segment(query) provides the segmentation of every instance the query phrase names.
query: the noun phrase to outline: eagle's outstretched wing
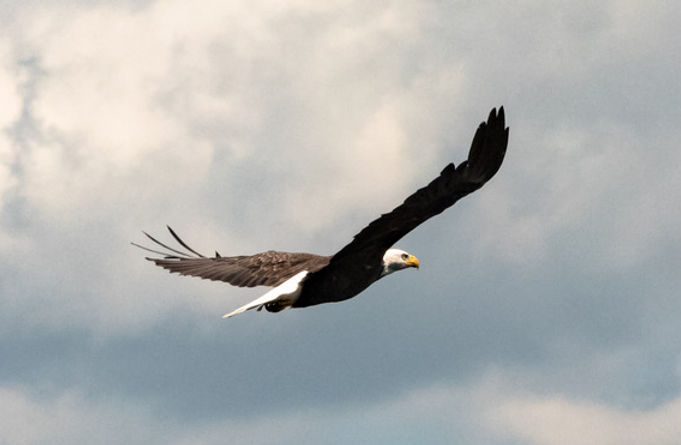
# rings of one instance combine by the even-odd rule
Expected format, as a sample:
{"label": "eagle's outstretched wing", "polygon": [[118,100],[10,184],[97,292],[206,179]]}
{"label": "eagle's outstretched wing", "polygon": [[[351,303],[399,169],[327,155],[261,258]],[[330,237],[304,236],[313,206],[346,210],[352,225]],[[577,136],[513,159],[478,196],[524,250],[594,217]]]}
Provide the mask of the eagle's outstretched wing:
{"label": "eagle's outstretched wing", "polygon": [[167,251],[154,250],[135,243],[131,244],[143,249],[162,256],[162,258],[145,258],[172,273],[195,276],[216,281],[223,281],[239,287],[270,286],[277,286],[302,271],[315,271],[325,266],[331,258],[307,253],[296,253],[273,251],[269,251],[247,256],[241,256],[223,257],[216,252],[215,257],[207,257],[199,253],[187,245],[172,229],[167,227],[174,239],[186,250],[179,250],[164,244],[145,232],[143,232],[150,240]]}
{"label": "eagle's outstretched wing", "polygon": [[444,211],[458,200],[483,186],[499,170],[505,155],[508,139],[508,129],[505,125],[504,110],[502,106],[498,112],[494,108],[490,113],[487,121],[480,124],[474,136],[468,158],[457,167],[451,163],[445,167],[437,178],[411,195],[398,207],[375,220],[357,234],[352,241],[333,256],[328,266],[308,276],[306,283],[306,291],[293,306],[303,306],[345,299],[351,293],[355,294],[362,283],[366,287],[378,278],[382,264],[382,258],[386,250],[412,230],[428,219]]}

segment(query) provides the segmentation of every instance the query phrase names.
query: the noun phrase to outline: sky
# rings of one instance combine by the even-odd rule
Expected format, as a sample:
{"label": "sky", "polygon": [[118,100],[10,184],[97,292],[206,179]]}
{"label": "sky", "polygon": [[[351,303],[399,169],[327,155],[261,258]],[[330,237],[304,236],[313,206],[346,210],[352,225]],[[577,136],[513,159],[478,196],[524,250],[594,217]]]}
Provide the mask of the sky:
{"label": "sky", "polygon": [[[678,29],[681,25],[681,4],[670,1],[471,2],[467,1],[166,1],[0,1],[0,419],[1,444],[299,444],[412,444],[674,444],[681,434],[681,174],[681,97]],[[419,257],[422,268],[393,274],[350,301],[276,313],[249,312],[224,321],[220,316],[265,293],[265,288],[245,289],[167,273],[148,262],[130,242],[144,242],[142,229],[168,242],[167,223],[198,251],[240,256],[270,249],[333,254],[368,223],[434,178],[447,163],[464,161],[476,126],[499,105],[504,105],[511,136],[504,165],[486,186],[404,237],[397,246]]]}

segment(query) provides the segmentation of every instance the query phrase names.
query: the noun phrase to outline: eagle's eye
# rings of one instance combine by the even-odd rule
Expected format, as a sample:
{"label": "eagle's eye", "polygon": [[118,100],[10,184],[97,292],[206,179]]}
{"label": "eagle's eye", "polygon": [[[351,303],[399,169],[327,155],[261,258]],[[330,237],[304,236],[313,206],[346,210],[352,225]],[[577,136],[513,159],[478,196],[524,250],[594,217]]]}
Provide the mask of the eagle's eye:
{"label": "eagle's eye", "polygon": [[405,261],[409,258],[409,255],[405,253],[404,252],[401,256],[402,260],[406,260]]}

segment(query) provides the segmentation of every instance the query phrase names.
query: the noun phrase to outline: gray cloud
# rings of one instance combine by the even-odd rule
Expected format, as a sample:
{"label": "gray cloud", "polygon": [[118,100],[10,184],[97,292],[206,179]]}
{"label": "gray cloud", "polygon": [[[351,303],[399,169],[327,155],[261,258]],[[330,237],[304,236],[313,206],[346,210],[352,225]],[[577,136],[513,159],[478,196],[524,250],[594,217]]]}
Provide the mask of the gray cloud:
{"label": "gray cloud", "polygon": [[[619,441],[625,424],[639,425],[638,443],[669,443],[676,430],[659,427],[678,415],[681,302],[677,301],[681,211],[673,199],[679,190],[678,67],[672,59],[678,5],[611,2],[546,6],[539,1],[512,6],[398,2],[382,5],[323,5],[302,1],[277,9],[264,2],[245,7],[217,3],[188,8],[182,1],[115,6],[107,3],[13,7],[14,20],[0,39],[0,90],[8,98],[0,118],[0,333],[2,413],[12,413],[12,428],[0,434],[1,440],[43,444],[58,437],[64,444],[104,434],[113,442],[220,443],[228,436],[263,443],[294,443],[304,436],[318,443],[342,443],[358,438],[345,427],[351,423],[375,443],[408,443],[418,436],[437,442],[553,443],[541,425],[568,418],[564,432],[581,431],[589,440]],[[219,315],[263,292],[171,276],[146,264],[127,241],[140,240],[139,229],[159,232],[169,222],[199,250],[239,254],[272,248],[332,253],[370,220],[434,177],[447,162],[463,160],[474,128],[492,106],[506,105],[512,137],[505,166],[488,186],[406,237],[399,245],[420,257],[424,267],[381,281],[353,301],[275,314],[250,313],[224,322]],[[591,417],[604,426],[599,432],[582,428]]]}

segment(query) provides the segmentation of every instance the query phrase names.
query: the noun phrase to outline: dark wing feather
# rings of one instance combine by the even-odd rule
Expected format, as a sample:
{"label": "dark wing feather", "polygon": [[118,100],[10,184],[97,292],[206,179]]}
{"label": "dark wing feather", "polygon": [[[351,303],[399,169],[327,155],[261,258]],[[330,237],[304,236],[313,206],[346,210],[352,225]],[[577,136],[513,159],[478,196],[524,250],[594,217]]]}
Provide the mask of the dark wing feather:
{"label": "dark wing feather", "polygon": [[183,252],[162,243],[144,232],[147,237],[156,244],[169,252],[164,252],[148,248],[135,243],[131,244],[143,249],[163,256],[163,258],[146,258],[150,261],[172,273],[195,276],[211,280],[228,282],[233,285],[242,287],[265,286],[276,286],[300,272],[306,270],[313,272],[327,265],[330,258],[306,253],[297,253],[269,251],[247,256],[235,256],[231,257],[221,256],[216,252],[216,257],[206,257],[189,247],[169,226],[168,229],[172,236],[188,252]]}
{"label": "dark wing feather", "polygon": [[[307,292],[296,302],[296,306],[304,306],[329,301],[338,301],[353,296],[376,280],[381,272],[383,254],[400,239],[423,222],[442,212],[463,197],[483,186],[499,169],[504,158],[508,140],[508,130],[505,126],[504,110],[502,106],[498,112],[494,108],[490,113],[487,121],[480,124],[474,136],[468,158],[457,167],[452,164],[447,165],[438,177],[411,195],[397,208],[373,221],[355,236],[353,240],[333,256],[328,266],[309,276],[306,281]],[[331,295],[336,289],[342,289],[335,295]]]}
{"label": "dark wing feather", "polygon": [[463,197],[482,187],[499,169],[504,158],[508,140],[508,130],[505,126],[504,110],[502,106],[497,114],[494,108],[490,113],[487,121],[480,124],[474,136],[468,158],[456,168],[452,162],[446,166],[438,176],[426,186],[418,190],[406,199],[403,204],[372,222],[355,236],[352,242],[347,245],[333,257],[332,263],[348,255],[356,255],[358,251],[369,249],[376,255],[380,255],[381,259],[384,252],[413,229],[430,218],[442,212]]}

